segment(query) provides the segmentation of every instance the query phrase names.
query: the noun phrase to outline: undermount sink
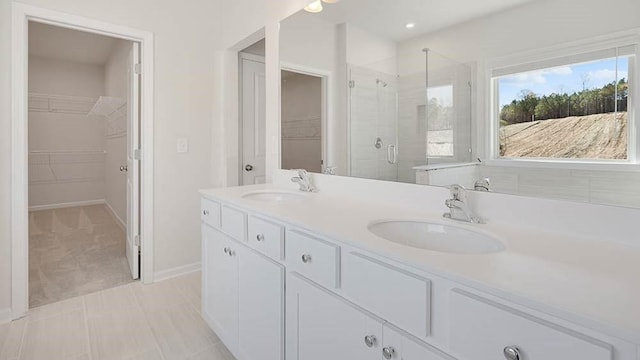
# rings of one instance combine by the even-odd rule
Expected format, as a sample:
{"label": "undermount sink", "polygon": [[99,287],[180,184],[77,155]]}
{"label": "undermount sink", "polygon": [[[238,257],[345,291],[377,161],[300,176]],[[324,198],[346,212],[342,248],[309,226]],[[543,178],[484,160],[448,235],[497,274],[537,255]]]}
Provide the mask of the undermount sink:
{"label": "undermount sink", "polygon": [[242,198],[259,201],[266,202],[282,202],[294,200],[299,200],[304,198],[306,196],[303,194],[294,192],[286,191],[272,190],[274,191],[260,191],[250,192],[243,195],[242,194]]}
{"label": "undermount sink", "polygon": [[410,247],[424,249],[441,252],[464,254],[485,254],[503,251],[505,247],[503,243],[489,235],[460,227],[428,222],[414,221],[380,221],[372,223],[368,226],[368,230],[374,234],[386,240]]}

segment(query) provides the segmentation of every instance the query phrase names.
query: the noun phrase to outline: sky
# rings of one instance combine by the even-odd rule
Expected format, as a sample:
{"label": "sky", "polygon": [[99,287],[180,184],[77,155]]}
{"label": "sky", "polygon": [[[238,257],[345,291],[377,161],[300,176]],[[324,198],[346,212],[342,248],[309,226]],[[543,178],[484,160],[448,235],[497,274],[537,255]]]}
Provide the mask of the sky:
{"label": "sky", "polygon": [[[583,80],[587,89],[600,88],[618,79],[628,78],[629,57],[623,57],[615,58],[585,63],[533,71],[501,77],[499,79],[499,102],[501,107],[521,97],[522,90],[529,90],[540,96],[555,93],[565,93],[570,94],[583,90]],[[618,65],[618,73],[616,77],[616,61]]]}

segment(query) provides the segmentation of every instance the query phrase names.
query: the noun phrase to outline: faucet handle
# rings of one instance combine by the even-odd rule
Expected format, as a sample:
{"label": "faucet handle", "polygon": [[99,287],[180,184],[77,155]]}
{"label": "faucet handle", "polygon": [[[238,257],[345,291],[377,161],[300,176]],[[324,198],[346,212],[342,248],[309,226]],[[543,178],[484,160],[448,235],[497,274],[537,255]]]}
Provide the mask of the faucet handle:
{"label": "faucet handle", "polygon": [[301,179],[306,177],[308,176],[308,172],[304,169],[297,169],[293,170],[296,171],[298,175]]}
{"label": "faucet handle", "polygon": [[462,185],[458,184],[453,184],[449,186],[450,193],[451,192],[452,199],[458,200],[462,199],[464,196],[465,189]]}

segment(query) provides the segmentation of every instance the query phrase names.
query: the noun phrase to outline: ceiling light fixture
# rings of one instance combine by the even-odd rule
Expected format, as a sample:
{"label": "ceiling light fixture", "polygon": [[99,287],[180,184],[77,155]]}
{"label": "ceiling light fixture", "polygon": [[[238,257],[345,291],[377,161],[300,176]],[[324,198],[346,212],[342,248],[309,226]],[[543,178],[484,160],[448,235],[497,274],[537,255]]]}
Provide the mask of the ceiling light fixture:
{"label": "ceiling light fixture", "polygon": [[322,11],[323,9],[322,3],[333,4],[334,4],[340,1],[341,0],[315,0],[305,7],[304,10],[311,13],[318,13]]}
{"label": "ceiling light fixture", "polygon": [[304,8],[305,11],[312,13],[318,13],[322,11],[323,9],[322,3],[321,0],[315,0]]}
{"label": "ceiling light fixture", "polygon": [[408,23],[404,26],[408,29],[412,29],[414,28],[416,24],[414,23]]}

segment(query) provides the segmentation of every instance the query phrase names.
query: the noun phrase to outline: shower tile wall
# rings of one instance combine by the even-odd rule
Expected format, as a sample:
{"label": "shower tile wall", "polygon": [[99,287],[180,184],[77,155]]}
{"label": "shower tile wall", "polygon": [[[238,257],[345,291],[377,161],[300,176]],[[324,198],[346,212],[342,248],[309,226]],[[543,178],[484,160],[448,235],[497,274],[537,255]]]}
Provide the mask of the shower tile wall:
{"label": "shower tile wall", "polygon": [[[397,180],[397,165],[389,164],[387,160],[387,146],[392,145],[397,145],[396,130],[397,123],[396,104],[397,83],[396,76],[382,73],[361,67],[351,67],[351,80],[355,82],[355,87],[351,89],[350,102],[350,128],[351,176],[383,180]],[[374,145],[379,136],[382,140],[382,146],[378,150]]]}

